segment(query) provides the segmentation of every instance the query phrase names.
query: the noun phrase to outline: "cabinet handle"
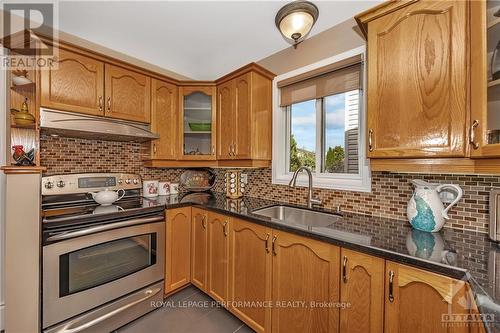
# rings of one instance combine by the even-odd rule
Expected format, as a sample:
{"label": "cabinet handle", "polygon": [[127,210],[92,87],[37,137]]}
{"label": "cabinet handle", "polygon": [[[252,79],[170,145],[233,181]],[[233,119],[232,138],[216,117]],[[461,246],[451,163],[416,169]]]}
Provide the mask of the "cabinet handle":
{"label": "cabinet handle", "polygon": [[348,260],[347,256],[344,256],[343,259],[343,263],[342,274],[343,282],[346,283],[347,283],[348,280],[347,275],[347,268]]}
{"label": "cabinet handle", "polygon": [[265,249],[266,253],[269,253],[270,252],[269,247],[269,237],[270,237],[269,233],[266,234],[265,243]]}
{"label": "cabinet handle", "polygon": [[156,144],[153,144],[153,153],[156,154],[157,153],[157,149]]}
{"label": "cabinet handle", "polygon": [[373,131],[371,128],[369,131],[368,143],[369,145],[369,151],[372,152],[373,150],[373,146],[372,142],[373,138],[372,139],[373,135]]}
{"label": "cabinet handle", "polygon": [[202,225],[203,229],[207,230],[206,229],[206,217],[204,216],[202,216]]}
{"label": "cabinet handle", "polygon": [[233,156],[236,156],[236,146],[237,148],[236,144],[233,144]]}
{"label": "cabinet handle", "polygon": [[471,144],[473,149],[475,149],[475,150],[479,148],[479,144],[476,142],[475,141],[475,129],[479,126],[479,122],[478,120],[474,120],[471,126],[470,131],[470,144]]}
{"label": "cabinet handle", "polygon": [[111,97],[108,97],[107,102],[107,110],[110,111],[111,111]]}
{"label": "cabinet handle", "polygon": [[212,155],[215,155],[215,147],[216,146],[212,145]]}
{"label": "cabinet handle", "polygon": [[394,302],[393,286],[394,284],[394,271],[390,270],[392,271],[389,271],[389,294],[388,296],[389,300],[391,303]]}
{"label": "cabinet handle", "polygon": [[231,156],[232,156],[232,147],[231,143],[228,147],[228,155]]}
{"label": "cabinet handle", "polygon": [[228,221],[225,221],[223,225],[223,232],[225,237],[229,236],[228,235],[227,227],[228,223]]}
{"label": "cabinet handle", "polygon": [[272,243],[272,252],[275,257],[277,255],[275,247],[275,243],[277,239],[277,236],[273,236]]}
{"label": "cabinet handle", "polygon": [[98,102],[99,111],[103,111],[103,98],[104,97],[100,96],[99,95]]}

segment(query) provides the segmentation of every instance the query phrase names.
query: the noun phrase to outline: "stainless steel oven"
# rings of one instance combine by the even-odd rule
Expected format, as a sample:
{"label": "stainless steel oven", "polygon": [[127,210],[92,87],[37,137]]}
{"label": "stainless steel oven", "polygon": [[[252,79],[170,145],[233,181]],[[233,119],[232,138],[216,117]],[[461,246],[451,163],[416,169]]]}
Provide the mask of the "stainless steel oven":
{"label": "stainless steel oven", "polygon": [[85,199],[67,196],[54,201],[54,196],[45,200],[43,228],[43,275],[42,279],[43,293],[43,310],[42,315],[44,332],[109,332],[152,310],[151,301],[163,300],[164,259],[165,243],[164,208],[143,205],[139,193],[129,189],[125,200],[112,206],[100,206]]}

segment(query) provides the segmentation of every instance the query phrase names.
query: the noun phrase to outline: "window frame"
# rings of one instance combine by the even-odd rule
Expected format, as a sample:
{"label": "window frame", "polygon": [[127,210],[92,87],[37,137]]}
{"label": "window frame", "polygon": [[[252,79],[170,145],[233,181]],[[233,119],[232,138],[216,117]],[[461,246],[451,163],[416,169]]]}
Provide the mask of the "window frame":
{"label": "window frame", "polygon": [[[272,184],[288,185],[293,175],[289,170],[289,161],[290,119],[288,110],[290,106],[280,108],[280,91],[277,86],[277,82],[357,55],[361,55],[362,59],[365,59],[366,47],[362,46],[351,50],[275,77],[273,81],[273,137]],[[358,174],[336,173],[323,173],[316,171],[313,175],[313,187],[318,188],[365,192],[371,192],[371,177],[369,161],[366,157],[366,108],[366,95],[365,91],[366,81],[366,70],[362,65],[362,86],[359,93],[359,141]],[[324,138],[322,117],[324,109],[323,99],[316,100],[316,123],[316,147],[322,146]],[[302,172],[297,178],[296,185],[301,186],[308,186],[308,180],[306,174]],[[317,170],[321,171],[322,154],[316,154],[316,160]]]}

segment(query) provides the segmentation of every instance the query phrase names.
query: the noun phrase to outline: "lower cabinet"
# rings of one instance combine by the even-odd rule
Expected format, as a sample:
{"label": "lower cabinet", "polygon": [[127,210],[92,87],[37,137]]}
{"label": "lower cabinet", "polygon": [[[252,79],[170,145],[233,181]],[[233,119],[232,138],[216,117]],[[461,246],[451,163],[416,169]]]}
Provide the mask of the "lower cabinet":
{"label": "lower cabinet", "polygon": [[350,305],[340,310],[340,332],[359,333],[369,332],[374,333],[383,333],[384,299],[384,272],[385,260],[357,252],[342,248],[341,253],[340,299],[342,304]]}
{"label": "lower cabinet", "polygon": [[451,314],[468,314],[465,282],[407,266],[387,261],[385,283],[386,290],[385,305],[385,332],[392,333],[410,333],[469,332],[469,328],[464,323],[448,321]]}
{"label": "lower cabinet", "polygon": [[339,300],[339,263],[340,249],[333,245],[279,231],[274,230],[272,240],[272,298],[273,302],[272,315],[272,333],[283,332],[337,332],[339,328],[339,310],[335,305]]}
{"label": "lower cabinet", "polygon": [[343,248],[319,241],[197,208],[186,207],[167,211],[167,244],[165,289],[167,293],[191,283],[225,305],[230,311],[258,333],[302,332],[381,333],[441,333],[484,332],[482,322],[473,327],[450,321],[454,315],[478,314],[477,308],[465,282]]}
{"label": "lower cabinet", "polygon": [[229,228],[230,218],[226,216],[210,212],[208,214],[208,285],[207,293],[217,301],[224,302],[228,299],[228,283],[229,261]]}
{"label": "lower cabinet", "polygon": [[169,293],[190,283],[191,279],[191,269],[190,265],[191,259],[191,249],[190,245],[191,237],[191,207],[185,207],[166,211],[166,247],[165,266],[166,270],[165,277],[165,293]]}
{"label": "lower cabinet", "polygon": [[229,241],[230,264],[229,265],[229,290],[230,310],[238,317],[254,330],[259,333],[267,332],[271,332],[271,309],[268,304],[271,299],[272,281],[272,263],[271,244],[272,230],[263,226],[233,218],[230,230]]}
{"label": "lower cabinet", "polygon": [[208,213],[202,209],[192,208],[192,226],[191,249],[191,279],[193,284],[200,289],[206,292],[207,290],[207,257],[208,235],[207,225],[208,223]]}

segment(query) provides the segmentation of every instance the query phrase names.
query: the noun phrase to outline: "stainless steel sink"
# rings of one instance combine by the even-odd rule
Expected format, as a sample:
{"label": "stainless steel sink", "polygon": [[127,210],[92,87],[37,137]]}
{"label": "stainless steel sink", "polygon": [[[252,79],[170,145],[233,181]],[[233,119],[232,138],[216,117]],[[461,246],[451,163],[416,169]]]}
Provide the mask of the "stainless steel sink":
{"label": "stainless steel sink", "polygon": [[300,208],[278,205],[275,206],[259,209],[252,212],[252,213],[268,217],[277,222],[297,225],[301,225],[309,227],[323,227],[330,226],[342,217],[338,215],[325,213]]}

